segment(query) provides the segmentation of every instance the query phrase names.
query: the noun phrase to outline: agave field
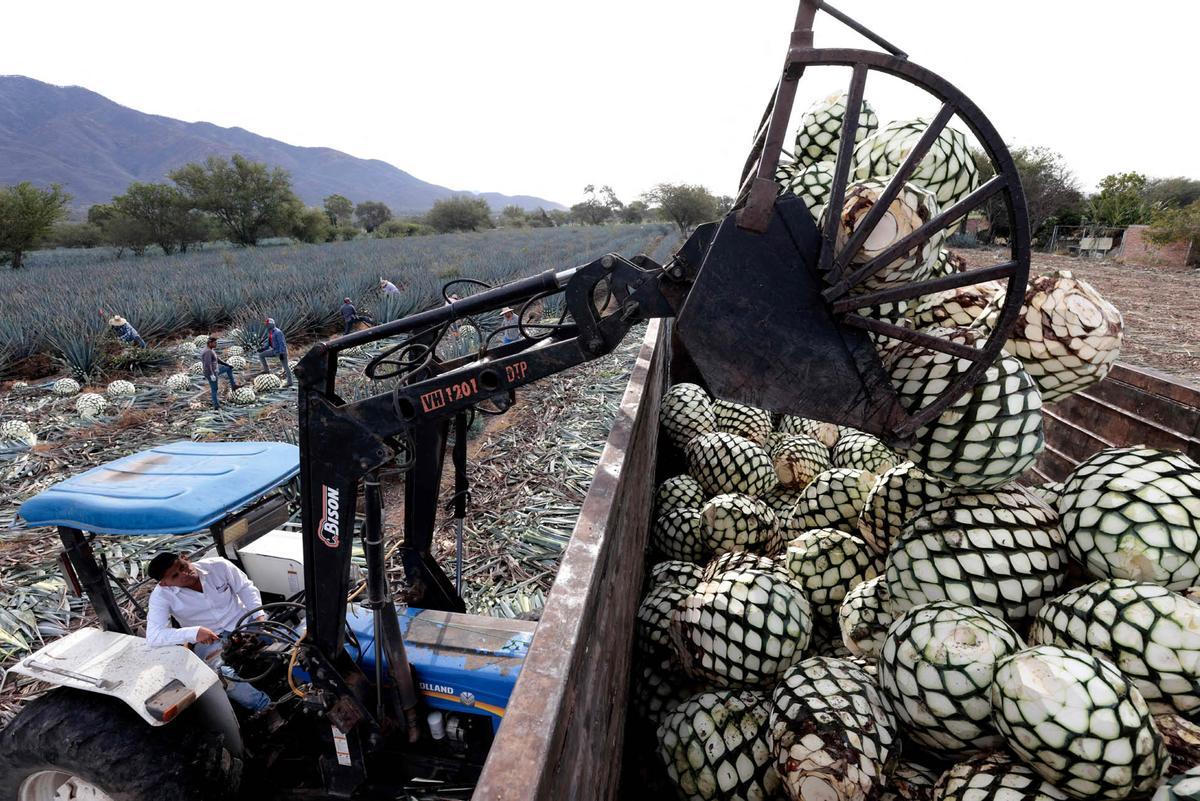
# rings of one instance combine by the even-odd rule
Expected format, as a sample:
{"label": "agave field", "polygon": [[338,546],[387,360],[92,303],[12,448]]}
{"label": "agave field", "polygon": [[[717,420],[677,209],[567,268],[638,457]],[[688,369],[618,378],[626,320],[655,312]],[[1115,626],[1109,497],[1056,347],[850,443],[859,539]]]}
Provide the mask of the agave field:
{"label": "agave field", "polygon": [[[238,326],[252,340],[263,317],[272,316],[289,337],[305,337],[334,330],[341,324],[338,310],[342,297],[351,297],[362,311],[368,308],[376,320],[391,320],[442,302],[441,286],[453,278],[474,278],[494,285],[550,269],[565,269],[611,251],[630,256],[659,249],[662,258],[673,238],[667,225],[518,229],[389,240],[368,239],[321,245],[290,245],[249,249],[218,249],[158,258],[115,258],[110,251],[57,251],[32,255],[25,270],[8,274],[0,301],[0,375],[11,372],[24,359],[42,353],[59,360],[79,379],[95,378],[105,370],[105,345],[113,341],[104,315],[119,314],[127,318],[152,346],[186,333],[202,333],[224,326]],[[403,290],[399,295],[378,296],[379,277],[386,277]]]}

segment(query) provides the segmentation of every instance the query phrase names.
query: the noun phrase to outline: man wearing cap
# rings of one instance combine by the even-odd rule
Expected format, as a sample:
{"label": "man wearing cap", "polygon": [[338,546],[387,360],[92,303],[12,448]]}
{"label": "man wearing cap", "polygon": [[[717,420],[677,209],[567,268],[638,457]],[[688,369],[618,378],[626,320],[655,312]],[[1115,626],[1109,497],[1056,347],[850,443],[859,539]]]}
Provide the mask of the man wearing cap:
{"label": "man wearing cap", "polygon": [[218,379],[221,374],[225,374],[229,383],[231,391],[236,390],[237,386],[231,365],[221,360],[215,350],[218,337],[210,336],[207,341],[207,346],[201,354],[201,360],[204,376],[210,385],[213,408],[220,409],[218,397]]}
{"label": "man wearing cap", "polygon": [[349,335],[355,322],[368,322],[367,318],[360,316],[352,303],[350,297],[345,297],[343,303],[339,309],[344,321],[344,335]]}
{"label": "man wearing cap", "polygon": [[502,344],[509,344],[516,341],[521,337],[517,318],[512,307],[505,307],[501,312]]}
{"label": "man wearing cap", "polygon": [[265,322],[267,326],[265,345],[256,355],[260,360],[262,367],[261,374],[267,374],[271,372],[267,362],[268,356],[277,356],[282,364],[287,386],[293,386],[293,378],[288,361],[288,354],[285,336],[281,329],[277,327],[273,318],[267,318]]}
{"label": "man wearing cap", "polygon": [[380,289],[383,294],[400,294],[400,290],[395,284],[388,280],[381,277],[380,280]]}
{"label": "man wearing cap", "polygon": [[[272,703],[269,696],[249,683],[239,680],[233,669],[223,663],[221,634],[235,630],[244,615],[262,606],[261,595],[246,575],[232,563],[220,557],[205,558],[192,562],[183,554],[164,552],[156,555],[150,562],[148,574],[158,582],[149,595],[146,638],[151,646],[193,645],[193,651],[224,679],[225,689],[231,700],[254,712],[266,712]],[[265,613],[259,611],[247,617],[247,621],[265,619]],[[172,628],[171,617],[180,627]]]}
{"label": "man wearing cap", "polygon": [[134,327],[124,318],[119,315],[114,315],[108,321],[117,337],[123,342],[136,345],[139,347],[146,348],[147,344]]}

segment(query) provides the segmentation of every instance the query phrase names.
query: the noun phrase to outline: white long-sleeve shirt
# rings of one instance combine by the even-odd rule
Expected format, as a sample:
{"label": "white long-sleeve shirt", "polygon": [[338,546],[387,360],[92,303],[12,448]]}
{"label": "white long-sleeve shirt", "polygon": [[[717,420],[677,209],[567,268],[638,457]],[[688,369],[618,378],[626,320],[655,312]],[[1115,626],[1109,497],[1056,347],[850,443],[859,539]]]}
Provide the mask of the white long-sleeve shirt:
{"label": "white long-sleeve shirt", "polygon": [[[260,593],[241,570],[224,558],[210,557],[193,563],[200,576],[202,593],[189,588],[156,586],[150,594],[147,621],[147,641],[152,646],[182,645],[196,642],[199,628],[203,626],[218,634],[233,629],[239,619],[249,610],[262,605]],[[173,628],[169,622],[172,615],[181,627]]]}

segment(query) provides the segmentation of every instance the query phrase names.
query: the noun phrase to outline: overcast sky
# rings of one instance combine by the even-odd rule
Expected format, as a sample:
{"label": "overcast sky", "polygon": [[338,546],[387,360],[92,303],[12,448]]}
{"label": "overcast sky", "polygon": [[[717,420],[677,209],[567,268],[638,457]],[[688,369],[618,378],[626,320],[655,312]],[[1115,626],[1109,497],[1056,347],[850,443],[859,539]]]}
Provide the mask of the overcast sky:
{"label": "overcast sky", "polygon": [[[733,194],[749,142],[783,60],[796,9],[795,0],[608,0],[584,3],[571,0],[420,2],[125,2],[27,3],[6,5],[0,72],[86,87],[131,108],[181,119],[234,126],[299,145],[333,147],[356,156],[386,160],[424,180],[458,189],[537,195],[569,205],[581,199],[584,184],[610,184],[626,202],[659,182],[702,183],[718,194]],[[954,83],[979,105],[1010,145],[1046,145],[1063,153],[1087,190],[1105,174],[1128,170],[1200,178],[1197,45],[1200,11],[1192,0],[1089,1],[839,0],[837,6],[907,51],[911,59]],[[883,121],[932,109],[884,81],[869,83],[867,93]],[[813,74],[799,82],[799,109],[846,82],[848,75]],[[823,14],[816,28],[817,46],[862,46],[863,40]]]}

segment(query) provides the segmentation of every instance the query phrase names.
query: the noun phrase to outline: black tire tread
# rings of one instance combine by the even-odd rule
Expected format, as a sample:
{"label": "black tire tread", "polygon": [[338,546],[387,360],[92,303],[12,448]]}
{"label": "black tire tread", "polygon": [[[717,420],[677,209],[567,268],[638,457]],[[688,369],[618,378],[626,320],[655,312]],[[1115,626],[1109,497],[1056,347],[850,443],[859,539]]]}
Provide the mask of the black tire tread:
{"label": "black tire tread", "polygon": [[205,729],[189,709],[165,727],[152,727],[116,698],[60,687],[30,702],[0,734],[0,801],[14,800],[24,778],[37,771],[55,768],[68,771],[94,783],[117,801],[156,801],[160,799],[183,799],[190,801],[231,798],[236,794],[240,764],[224,749],[221,736]]}

